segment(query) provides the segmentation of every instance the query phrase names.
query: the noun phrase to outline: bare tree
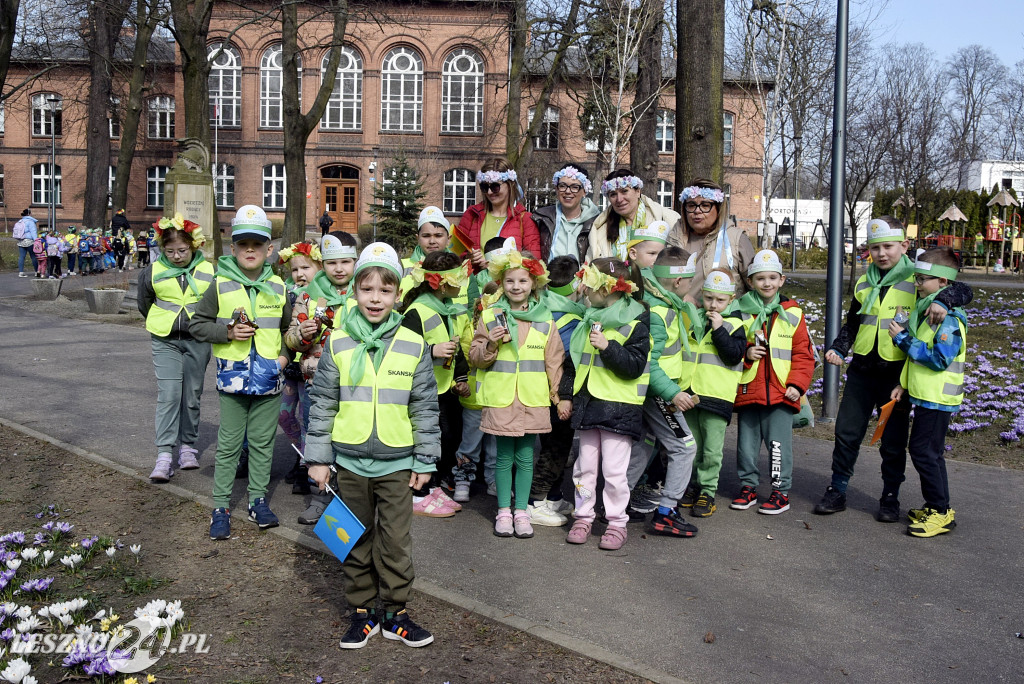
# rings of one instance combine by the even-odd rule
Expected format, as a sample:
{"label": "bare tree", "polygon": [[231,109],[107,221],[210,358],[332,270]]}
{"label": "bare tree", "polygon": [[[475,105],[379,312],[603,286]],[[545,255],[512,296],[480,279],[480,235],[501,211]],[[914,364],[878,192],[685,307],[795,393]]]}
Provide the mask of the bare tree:
{"label": "bare tree", "polygon": [[[644,22],[646,34],[640,38],[640,48],[637,61],[636,85],[634,107],[631,113],[634,128],[629,143],[631,168],[644,183],[646,187],[657,189],[659,154],[657,143],[657,105],[664,87],[662,72],[662,39],[664,31],[664,7],[661,0],[649,0],[641,3],[641,11],[649,12],[652,16]],[[654,102],[653,106],[644,104]]]}
{"label": "bare tree", "polygon": [[10,64],[20,6],[20,0],[0,0],[0,103],[2,103],[5,83]]}
{"label": "bare tree", "polygon": [[677,23],[678,45],[675,85],[677,128],[677,145],[675,171],[676,187],[694,177],[702,177],[721,182],[723,163],[723,118],[722,114],[724,65],[725,0],[693,0],[684,3],[677,0]]}
{"label": "bare tree", "polygon": [[1015,66],[1000,89],[997,98],[998,125],[996,126],[998,151],[999,158],[1009,160],[1019,160],[1024,158],[1024,61],[1020,61]]}
{"label": "bare tree", "polygon": [[991,120],[995,109],[996,97],[1005,77],[1006,68],[991,50],[978,45],[972,45],[959,49],[946,63],[946,73],[951,82],[951,86],[946,117],[949,129],[948,150],[950,165],[950,182],[958,189],[963,189],[971,162],[983,158],[991,143]]}

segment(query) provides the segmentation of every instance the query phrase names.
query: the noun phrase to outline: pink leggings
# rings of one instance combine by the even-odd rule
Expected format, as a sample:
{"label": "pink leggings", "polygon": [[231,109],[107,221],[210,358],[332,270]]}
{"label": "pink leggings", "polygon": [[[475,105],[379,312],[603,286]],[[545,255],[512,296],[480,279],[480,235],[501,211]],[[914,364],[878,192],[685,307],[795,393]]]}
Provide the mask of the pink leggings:
{"label": "pink leggings", "polygon": [[575,497],[576,509],[574,515],[576,519],[591,523],[595,520],[596,489],[599,463],[604,479],[604,486],[602,496],[606,516],[610,526],[625,527],[628,521],[626,510],[630,495],[626,474],[630,459],[633,440],[627,436],[600,429],[579,430],[579,455],[574,466],[573,478],[576,492]]}

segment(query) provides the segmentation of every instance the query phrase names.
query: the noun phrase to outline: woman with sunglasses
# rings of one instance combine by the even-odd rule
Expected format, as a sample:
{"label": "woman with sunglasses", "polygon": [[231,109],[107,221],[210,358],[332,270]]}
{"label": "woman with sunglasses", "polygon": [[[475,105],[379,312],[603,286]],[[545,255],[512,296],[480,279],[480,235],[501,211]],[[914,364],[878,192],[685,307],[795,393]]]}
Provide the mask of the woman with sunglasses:
{"label": "woman with sunglasses", "polygon": [[[726,225],[726,212],[724,206],[724,192],[720,186],[706,179],[696,179],[680,193],[679,198],[683,208],[683,220],[668,233],[668,244],[678,246],[695,255],[696,271],[693,285],[685,298],[690,302],[698,301],[704,277],[712,270],[719,267],[728,268],[733,274],[745,274],[755,254],[753,246],[745,231],[735,226]],[[735,277],[737,298],[748,290],[747,282],[741,277]]]}
{"label": "woman with sunglasses", "polygon": [[538,229],[531,215],[521,203],[521,196],[517,182],[517,174],[505,158],[497,157],[486,160],[476,177],[484,201],[468,208],[460,219],[459,229],[471,242],[470,258],[476,270],[486,268],[486,262],[481,247],[494,237],[515,238],[517,249],[528,251],[535,255],[542,255],[541,243]]}
{"label": "woman with sunglasses", "polygon": [[552,182],[557,194],[557,203],[538,208],[533,213],[533,218],[539,230],[544,260],[548,262],[558,256],[571,256],[583,263],[589,243],[589,235],[594,221],[601,211],[591,200],[592,183],[584,172],[574,164],[566,164],[553,175]]}
{"label": "woman with sunglasses", "polygon": [[628,243],[633,230],[645,227],[655,221],[664,221],[674,230],[678,230],[680,216],[674,211],[664,207],[658,202],[642,194],[643,182],[628,169],[622,168],[607,175],[602,185],[602,192],[608,200],[608,206],[594,221],[591,231],[585,261],[590,262],[597,258],[609,257],[628,262]]}

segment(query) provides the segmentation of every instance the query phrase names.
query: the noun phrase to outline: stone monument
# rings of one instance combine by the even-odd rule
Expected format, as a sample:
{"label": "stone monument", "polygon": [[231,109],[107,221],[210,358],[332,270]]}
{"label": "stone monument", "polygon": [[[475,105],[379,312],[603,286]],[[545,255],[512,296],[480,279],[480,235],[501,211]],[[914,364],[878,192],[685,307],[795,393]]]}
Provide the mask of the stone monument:
{"label": "stone monument", "polygon": [[172,217],[178,212],[186,219],[199,224],[208,238],[204,251],[210,250],[206,257],[211,257],[215,232],[219,230],[215,202],[213,180],[211,170],[209,153],[205,146],[196,138],[185,138],[178,141],[182,148],[174,165],[167,173],[165,180],[165,200],[163,213],[165,217]]}

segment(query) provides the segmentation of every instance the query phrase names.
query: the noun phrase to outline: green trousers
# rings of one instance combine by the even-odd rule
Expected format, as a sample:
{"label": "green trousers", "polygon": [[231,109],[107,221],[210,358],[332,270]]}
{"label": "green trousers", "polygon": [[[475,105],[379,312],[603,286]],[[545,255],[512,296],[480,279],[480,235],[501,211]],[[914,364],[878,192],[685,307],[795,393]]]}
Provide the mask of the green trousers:
{"label": "green trousers", "polygon": [[702,493],[712,496],[717,492],[718,481],[723,459],[724,439],[728,421],[723,417],[698,407],[686,412],[685,418],[696,442],[696,453],[693,465],[690,486],[699,486]]}
{"label": "green trousers", "polygon": [[414,578],[411,543],[412,491],[409,485],[411,470],[403,470],[370,479],[339,467],[337,476],[338,492],[340,497],[366,529],[343,563],[346,599],[350,607],[374,611],[378,597],[385,612],[398,612],[408,602]]}
{"label": "green trousers", "polygon": [[527,510],[528,502],[534,471],[534,448],[537,436],[533,433],[522,436],[496,436],[496,451],[495,484],[499,508],[509,508],[511,504],[513,480],[513,464],[516,470],[514,479],[516,510]]}
{"label": "green trousers", "polygon": [[229,507],[237,466],[244,440],[248,437],[249,459],[248,502],[250,506],[256,498],[265,497],[269,484],[275,438],[281,401],[281,395],[258,396],[231,394],[220,392],[220,420],[214,478],[213,500],[216,508]]}
{"label": "green trousers", "polygon": [[152,334],[151,341],[154,367],[157,382],[156,431],[156,444],[158,453],[171,453],[176,444],[194,446],[198,437],[200,413],[200,400],[203,390],[206,369],[211,357],[211,345],[191,339],[164,338]]}
{"label": "green trousers", "polygon": [[738,432],[737,455],[737,471],[741,485],[748,485],[756,488],[759,483],[758,463],[762,441],[768,449],[772,489],[787,495],[791,487],[793,461],[792,440],[793,420],[794,414],[787,405],[749,406],[737,410]]}

